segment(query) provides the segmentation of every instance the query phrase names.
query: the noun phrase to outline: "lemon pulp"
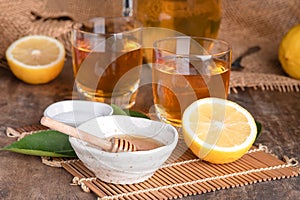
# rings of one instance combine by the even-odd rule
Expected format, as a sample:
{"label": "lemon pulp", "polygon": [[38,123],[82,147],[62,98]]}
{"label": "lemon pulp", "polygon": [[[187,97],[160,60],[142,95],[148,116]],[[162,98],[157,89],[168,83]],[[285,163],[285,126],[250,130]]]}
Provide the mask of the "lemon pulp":
{"label": "lemon pulp", "polygon": [[190,105],[184,112],[182,120],[183,133],[186,144],[188,145],[195,155],[204,160],[214,163],[226,163],[235,161],[245,154],[251,147],[255,139],[257,132],[255,121],[249,112],[237,104],[227,100],[215,98],[206,98],[197,101]]}
{"label": "lemon pulp", "polygon": [[12,43],[6,52],[6,57],[10,68],[16,77],[27,83],[34,84],[39,84],[46,83],[52,80],[58,76],[62,69],[64,64],[65,50],[63,45],[57,40],[47,36],[43,36],[33,35],[21,38]]}

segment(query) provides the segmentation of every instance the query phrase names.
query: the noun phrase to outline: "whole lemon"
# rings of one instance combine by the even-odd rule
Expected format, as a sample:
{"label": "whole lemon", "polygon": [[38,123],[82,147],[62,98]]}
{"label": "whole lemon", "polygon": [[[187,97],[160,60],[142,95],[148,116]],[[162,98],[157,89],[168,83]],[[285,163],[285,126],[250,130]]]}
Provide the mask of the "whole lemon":
{"label": "whole lemon", "polygon": [[290,76],[297,79],[300,79],[300,24],[291,28],[283,38],[280,44],[279,49],[279,60],[285,72]]}

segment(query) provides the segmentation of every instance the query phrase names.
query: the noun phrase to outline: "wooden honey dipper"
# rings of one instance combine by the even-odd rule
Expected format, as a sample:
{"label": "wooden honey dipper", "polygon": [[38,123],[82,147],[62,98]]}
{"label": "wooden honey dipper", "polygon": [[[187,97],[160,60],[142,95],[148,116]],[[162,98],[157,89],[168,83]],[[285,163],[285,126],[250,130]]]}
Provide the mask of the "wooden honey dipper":
{"label": "wooden honey dipper", "polygon": [[135,145],[128,141],[124,139],[118,138],[114,138],[114,137],[109,140],[104,139],[100,138],[88,133],[65,124],[52,119],[48,117],[42,117],[41,122],[41,124],[51,129],[61,132],[65,134],[84,141],[96,146],[100,147],[102,150],[114,153],[119,152],[129,152],[136,151],[137,149]]}

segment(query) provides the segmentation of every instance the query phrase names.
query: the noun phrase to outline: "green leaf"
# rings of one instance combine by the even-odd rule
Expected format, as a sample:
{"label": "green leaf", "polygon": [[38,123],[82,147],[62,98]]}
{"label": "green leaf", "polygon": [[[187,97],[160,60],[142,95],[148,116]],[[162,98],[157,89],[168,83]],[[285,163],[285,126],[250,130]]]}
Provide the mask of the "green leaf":
{"label": "green leaf", "polygon": [[111,104],[111,105],[113,109],[113,115],[125,115],[135,117],[144,118],[148,119],[150,118],[146,115],[140,112],[126,109],[123,109],[118,106],[114,104]]}
{"label": "green leaf", "polygon": [[262,129],[262,124],[259,122],[255,121],[257,128],[257,133],[255,141],[256,140],[257,140],[261,133]]}
{"label": "green leaf", "polygon": [[1,149],[2,150],[6,150],[14,152],[19,153],[30,155],[40,156],[63,157],[76,157],[76,154],[73,149],[70,143],[69,142],[69,136],[66,135],[57,131],[51,130],[44,130],[33,134],[26,136],[20,140],[13,143]]}
{"label": "green leaf", "polygon": [[111,106],[113,109],[113,115],[128,115],[125,111],[116,105],[115,104],[111,104]]}
{"label": "green leaf", "polygon": [[131,110],[124,110],[125,112],[129,114],[129,116],[143,118],[150,119],[148,116],[140,112]]}

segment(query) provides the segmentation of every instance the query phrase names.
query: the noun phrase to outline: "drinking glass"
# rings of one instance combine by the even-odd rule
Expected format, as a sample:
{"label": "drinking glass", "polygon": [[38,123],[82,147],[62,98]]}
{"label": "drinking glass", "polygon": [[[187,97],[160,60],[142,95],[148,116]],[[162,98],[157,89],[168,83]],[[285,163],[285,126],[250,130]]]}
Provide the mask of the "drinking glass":
{"label": "drinking glass", "polygon": [[[143,23],[143,27],[150,27],[163,28],[175,31],[179,34],[186,36],[192,36],[212,38],[216,38],[218,34],[222,16],[222,0],[150,0],[133,0],[128,0],[124,7],[124,11],[131,11],[134,16]],[[155,29],[148,29],[147,34],[149,40],[161,39],[164,35],[163,32],[159,32]],[[144,59],[149,62],[152,58],[152,51],[148,49],[144,49]]]}
{"label": "drinking glass", "polygon": [[162,39],[154,42],[152,76],[152,86],[156,113],[159,119],[175,126],[181,127],[181,117],[186,107],[196,100],[207,97],[227,98],[229,86],[231,59],[232,50],[229,44],[224,41],[220,40],[198,37],[190,37],[184,36],[182,37],[171,37]]}
{"label": "drinking glass", "polygon": [[104,102],[110,104],[115,104],[123,108],[129,108],[134,105],[137,91],[139,84],[142,61],[141,36],[141,24],[131,17],[109,17],[111,18],[98,17],[81,23],[77,23],[73,25],[71,40],[72,40],[72,53],[73,69],[75,77],[75,85],[80,98],[95,101]]}
{"label": "drinking glass", "polygon": [[[135,15],[138,20],[142,22],[144,27],[158,27],[165,28],[177,31],[189,36],[193,36],[213,38],[217,37],[221,21],[222,15],[222,0],[153,0],[135,0],[132,4],[128,4],[127,9],[132,9],[133,15]],[[156,32],[153,32],[153,36],[155,36]],[[126,9],[126,4],[124,6]]]}

